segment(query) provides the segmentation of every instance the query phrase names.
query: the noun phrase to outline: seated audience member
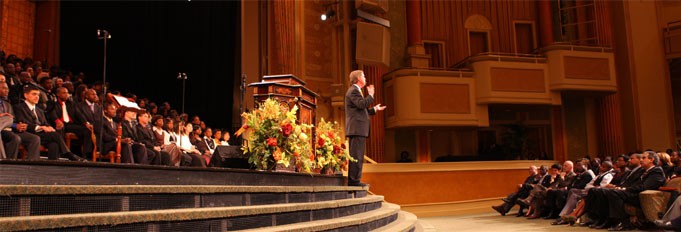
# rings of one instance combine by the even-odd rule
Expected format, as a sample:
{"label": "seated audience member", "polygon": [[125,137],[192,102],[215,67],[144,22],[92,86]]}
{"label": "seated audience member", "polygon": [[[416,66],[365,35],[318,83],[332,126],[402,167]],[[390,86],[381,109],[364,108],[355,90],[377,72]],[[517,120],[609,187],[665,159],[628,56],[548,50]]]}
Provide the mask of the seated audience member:
{"label": "seated audience member", "polygon": [[[527,198],[518,200],[518,203],[523,205],[528,206],[534,211],[532,215],[529,215],[528,219],[535,219],[541,217],[543,213],[544,207],[544,201],[548,190],[555,189],[559,186],[564,182],[564,178],[570,173],[570,177],[574,179],[574,172],[572,172],[572,166],[570,166],[568,171],[563,171],[563,166],[557,163],[553,165],[549,171],[550,176],[543,181],[541,185],[536,185]],[[572,161],[565,161],[570,163],[572,165]],[[545,185],[546,182],[549,185]]]}
{"label": "seated audience member", "polygon": [[226,146],[230,146],[229,142],[230,138],[230,134],[229,131],[225,130],[223,133],[222,137],[220,141],[220,145]]}
{"label": "seated audience member", "polygon": [[638,194],[642,191],[652,189],[657,189],[664,184],[665,179],[663,171],[654,165],[660,160],[656,153],[648,151],[641,154],[635,154],[630,157],[630,163],[638,163],[637,167],[633,168],[631,172],[624,178],[624,182],[619,186],[609,185],[604,188],[596,189],[592,187],[587,195],[587,210],[590,218],[597,220],[592,227],[598,229],[625,230],[633,228],[629,223],[628,216],[624,211],[624,203],[635,205],[639,205]]}
{"label": "seated audience member", "polygon": [[671,162],[671,158],[669,154],[664,152],[660,152],[662,153],[657,153],[659,157],[660,161],[660,162],[659,166],[663,169],[666,178],[669,179],[674,175],[674,170],[675,168],[673,163]]}
{"label": "seated audience member", "polygon": [[630,173],[630,169],[629,168],[630,164],[629,159],[633,153],[629,153],[628,155],[624,154],[620,155],[616,161],[614,167],[613,174],[613,178],[610,182],[614,185],[620,185],[622,182],[626,174]]}
{"label": "seated audience member", "polygon": [[[529,176],[525,180],[525,181],[517,186],[517,191],[510,194],[506,198],[502,199],[504,202],[503,204],[496,206],[492,206],[493,209],[498,212],[503,216],[514,206],[517,199],[528,197],[530,190],[534,188],[533,185],[537,184],[547,171],[547,167],[542,165],[541,169],[538,170],[536,166],[529,166]],[[518,214],[519,216],[523,215],[522,212],[522,206]]]}
{"label": "seated audience member", "polygon": [[202,152],[203,156],[206,160],[207,165],[208,164],[215,150],[217,145],[215,143],[212,137],[212,128],[208,127],[207,127],[204,132],[203,141],[204,144],[205,142],[206,150]]}
{"label": "seated audience member", "polygon": [[78,124],[84,125],[87,129],[92,130],[100,125],[102,116],[102,111],[101,106],[97,103],[99,102],[99,98],[95,91],[91,89],[87,89],[83,91],[84,98],[83,102],[76,103],[77,113],[78,114],[76,118]]}
{"label": "seated audience member", "polygon": [[217,146],[221,145],[220,138],[221,140],[222,134],[222,130],[217,128],[214,130],[212,138],[214,142],[216,145]]}
{"label": "seated audience member", "polygon": [[48,124],[43,110],[36,106],[39,96],[39,91],[37,87],[28,85],[23,89],[25,101],[14,106],[16,122],[22,122],[28,124],[27,131],[35,134],[39,136],[42,144],[47,145],[48,149],[48,159],[55,160],[61,157],[66,157],[72,160],[87,161],[83,158],[72,153],[65,143],[63,138],[53,127]]}
{"label": "seated audience member", "polygon": [[[574,189],[584,189],[587,184],[594,178],[593,173],[588,171],[584,163],[578,162],[577,163],[574,168],[575,177],[571,179],[568,173],[564,178],[563,183],[559,184],[556,189],[547,190],[547,196],[545,205],[548,215],[545,219],[558,219],[552,225],[566,224],[568,223],[561,220],[559,217],[560,212],[564,207],[566,203],[569,192]],[[571,162],[566,161],[564,165],[564,171],[567,171],[572,164]],[[611,161],[604,161],[609,163]]]}
{"label": "seated audience member", "polygon": [[[27,152],[26,160],[39,160],[40,158],[39,150],[40,142],[40,137],[26,131],[28,124],[19,122],[15,123],[14,122],[16,118],[14,115],[13,107],[7,99],[9,92],[9,88],[6,82],[0,82],[0,123],[3,128],[0,127],[2,140],[4,144],[3,149],[3,158],[14,159],[18,158],[19,143],[23,144]],[[1,74],[0,74],[0,79],[5,77]]]}
{"label": "seated audience member", "polygon": [[39,80],[40,97],[38,106],[42,108],[45,112],[52,112],[56,104],[57,100],[55,95],[52,91],[53,87],[53,83],[51,78],[47,77],[43,77],[43,78]]}
{"label": "seated audience member", "polygon": [[48,114],[48,118],[51,124],[61,133],[74,133],[78,138],[77,144],[81,146],[73,152],[83,157],[87,157],[88,154],[92,154],[94,148],[91,137],[92,127],[88,128],[82,123],[88,120],[84,119],[77,119],[77,117],[82,117],[81,113],[77,112],[77,105],[68,99],[69,95],[67,88],[62,87],[57,89],[57,106]]}
{"label": "seated audience member", "polygon": [[189,165],[193,166],[206,167],[205,159],[201,155],[203,154],[190,142],[190,137],[193,130],[193,127],[191,123],[185,123],[181,120],[178,124],[179,134],[177,146],[184,152],[183,161],[182,160],[183,165]]}
{"label": "seated audience member", "polygon": [[[113,118],[116,118],[116,107],[112,104],[105,104],[104,109],[104,114],[102,120],[103,124],[101,133],[99,132],[99,128],[95,128],[96,133],[97,137],[97,141],[101,146],[100,150],[102,155],[106,154],[109,152],[114,151],[115,153],[117,146],[117,134],[118,122]],[[120,153],[121,157],[121,163],[135,163],[131,146],[132,141],[128,138],[122,138],[121,143],[121,149]],[[138,157],[143,156],[143,155],[138,155]]]}
{"label": "seated audience member", "polygon": [[[581,217],[584,213],[584,201],[579,202],[587,195],[589,189],[594,188],[599,188],[607,186],[613,178],[613,174],[614,170],[611,162],[607,161],[601,164],[599,173],[601,173],[593,179],[582,189],[571,189],[568,195],[568,199],[565,205],[560,213],[561,219],[563,223],[555,223],[559,225],[567,223],[571,224],[571,225],[575,223],[577,218]],[[582,163],[580,164],[586,167],[586,164]]]}
{"label": "seated audience member", "polygon": [[410,158],[410,157],[409,153],[406,151],[402,151],[400,155],[400,159],[396,162],[399,163],[410,163],[414,161]]}
{"label": "seated audience member", "polygon": [[161,150],[169,153],[170,157],[169,166],[179,166],[183,155],[182,151],[177,147],[176,142],[177,136],[173,133],[174,124],[172,119],[165,119],[165,121],[161,115],[157,115],[151,120],[154,124],[153,130],[157,140],[156,144],[161,147]]}
{"label": "seated audience member", "polygon": [[136,125],[137,123],[136,119],[137,113],[133,111],[126,111],[123,113],[122,128],[122,135],[121,137],[127,141],[130,141],[131,147],[134,157],[135,163],[142,164],[154,164],[153,162],[156,157],[156,153],[152,151],[148,151],[144,144],[142,144],[138,141],[137,134],[137,129]]}
{"label": "seated audience member", "polygon": [[150,124],[150,116],[147,112],[143,111],[137,115],[138,120],[137,129],[136,128],[138,142],[144,144],[147,149],[147,153],[154,152],[157,158],[154,162],[155,164],[166,165],[170,165],[170,153],[161,150],[160,144],[157,143],[156,138]]}

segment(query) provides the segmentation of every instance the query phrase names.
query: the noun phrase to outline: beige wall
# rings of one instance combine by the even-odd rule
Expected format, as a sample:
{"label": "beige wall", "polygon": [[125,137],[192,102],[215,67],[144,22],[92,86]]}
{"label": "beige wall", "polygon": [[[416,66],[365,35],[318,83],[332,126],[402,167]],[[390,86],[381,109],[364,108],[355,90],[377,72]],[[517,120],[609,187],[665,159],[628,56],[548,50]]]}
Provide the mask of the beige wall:
{"label": "beige wall", "polygon": [[620,88],[631,88],[622,90],[623,96],[623,116],[625,127],[624,133],[627,150],[652,148],[653,149],[664,149],[672,147],[674,139],[674,127],[671,97],[670,80],[665,59],[661,34],[661,28],[657,27],[658,23],[658,14],[655,1],[623,1],[621,7],[616,7],[614,11],[614,21],[624,21],[623,26],[615,26],[616,38],[623,38],[618,41],[616,53],[618,58],[618,76],[628,83],[621,83]]}

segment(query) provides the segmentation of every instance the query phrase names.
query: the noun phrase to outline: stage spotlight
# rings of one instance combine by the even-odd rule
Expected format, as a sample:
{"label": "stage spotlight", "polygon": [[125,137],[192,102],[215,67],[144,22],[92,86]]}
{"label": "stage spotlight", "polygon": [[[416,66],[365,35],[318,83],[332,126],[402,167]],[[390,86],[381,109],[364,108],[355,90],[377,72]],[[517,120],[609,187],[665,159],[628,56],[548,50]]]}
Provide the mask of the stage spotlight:
{"label": "stage spotlight", "polygon": [[324,21],[325,21],[330,18],[334,16],[335,15],[335,11],[334,11],[330,9],[329,10],[321,15],[321,20]]}

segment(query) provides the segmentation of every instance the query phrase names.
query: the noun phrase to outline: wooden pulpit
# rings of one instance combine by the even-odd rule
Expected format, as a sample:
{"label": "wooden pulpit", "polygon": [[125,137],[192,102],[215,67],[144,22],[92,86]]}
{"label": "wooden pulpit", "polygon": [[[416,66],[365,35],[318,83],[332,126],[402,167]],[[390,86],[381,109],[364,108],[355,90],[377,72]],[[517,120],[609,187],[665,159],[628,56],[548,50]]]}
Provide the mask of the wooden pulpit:
{"label": "wooden pulpit", "polygon": [[286,103],[289,107],[298,106],[297,118],[300,123],[304,123],[312,125],[316,124],[316,112],[317,94],[305,87],[305,82],[291,74],[287,74],[283,75],[278,75],[264,76],[261,82],[252,83],[247,86],[255,88],[253,96],[257,105],[263,102],[268,98],[272,98],[280,102]]}

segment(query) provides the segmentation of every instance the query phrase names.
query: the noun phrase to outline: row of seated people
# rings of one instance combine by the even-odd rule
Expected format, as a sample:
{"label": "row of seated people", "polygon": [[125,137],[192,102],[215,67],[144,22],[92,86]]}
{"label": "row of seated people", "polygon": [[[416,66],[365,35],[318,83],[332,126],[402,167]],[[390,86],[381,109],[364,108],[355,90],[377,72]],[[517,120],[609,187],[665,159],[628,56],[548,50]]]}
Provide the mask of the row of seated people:
{"label": "row of seated people", "polygon": [[[574,224],[585,217],[590,220],[580,221],[580,225],[598,229],[607,229],[613,231],[629,230],[642,225],[636,215],[630,215],[625,212],[625,204],[634,207],[640,207],[639,194],[646,190],[656,190],[665,184],[667,178],[663,169],[659,164],[660,160],[657,152],[649,151],[627,155],[619,155],[615,168],[610,160],[601,163],[597,175],[589,167],[590,162],[587,158],[577,162],[567,161],[562,165],[554,164],[549,168],[545,166],[538,168],[534,166],[530,167],[530,174],[523,183],[518,185],[518,190],[501,200],[505,203],[491,207],[502,215],[506,215],[515,204],[519,205],[520,209],[517,216],[526,216],[530,219],[536,219],[542,217],[546,219],[557,219],[550,224],[555,225]],[[668,157],[667,153],[658,153]]]}
{"label": "row of seated people", "polygon": [[[0,149],[0,158],[17,159],[18,144],[22,143],[26,149],[26,158],[30,160],[39,160],[39,148],[36,144],[47,145],[49,159],[57,159],[61,157],[83,161],[85,157],[93,152],[94,144],[91,136],[93,132],[99,139],[100,127],[98,122],[102,122],[101,107],[97,104],[100,98],[94,89],[85,89],[83,93],[83,101],[73,102],[67,88],[61,87],[56,89],[56,99],[47,102],[53,102],[54,107],[45,107],[49,104],[41,104],[42,96],[51,94],[48,89],[29,83],[22,84],[22,94],[26,89],[31,91],[21,95],[21,101],[16,100],[14,106],[18,106],[22,109],[24,104],[29,104],[31,109],[36,111],[33,122],[41,127],[31,130],[34,124],[25,124],[26,120],[15,117],[10,113],[6,113],[2,126],[8,124],[3,131],[4,144],[3,148],[8,147],[6,155],[4,149]],[[144,164],[179,165],[177,152],[160,150],[158,146],[145,145],[146,150],[139,148],[142,144],[137,128],[124,125],[124,144],[121,152],[123,162]],[[209,149],[202,149],[204,155],[210,156],[216,145],[228,145],[229,133],[225,133],[223,138],[220,131],[215,139],[211,138],[213,132],[208,128],[204,142]],[[1,104],[7,108],[6,112],[13,111],[10,99],[11,93],[17,89],[10,91],[9,85],[3,81],[5,77],[0,73],[0,83],[4,83],[3,87]],[[80,155],[74,154],[63,142],[65,133],[77,134],[79,149],[73,150]],[[193,132],[191,128],[186,130],[192,133],[192,142],[203,141],[201,130]],[[108,141],[102,145],[104,153],[116,147]],[[195,162],[183,162],[195,166],[205,166],[205,163],[197,162],[195,158]],[[128,118],[126,114],[127,121],[134,123],[141,121],[134,116]],[[32,99],[28,95],[36,95],[36,102],[28,103]],[[184,154],[182,160],[190,160],[191,155]],[[171,154],[175,162],[169,162]],[[128,152],[128,143],[132,151]],[[218,141],[221,137],[225,142]],[[110,134],[104,133],[102,137]]]}

